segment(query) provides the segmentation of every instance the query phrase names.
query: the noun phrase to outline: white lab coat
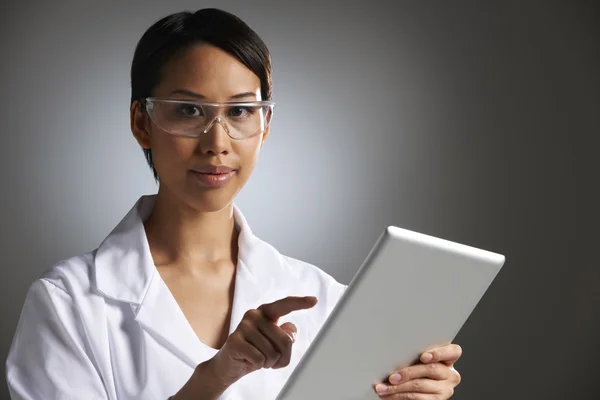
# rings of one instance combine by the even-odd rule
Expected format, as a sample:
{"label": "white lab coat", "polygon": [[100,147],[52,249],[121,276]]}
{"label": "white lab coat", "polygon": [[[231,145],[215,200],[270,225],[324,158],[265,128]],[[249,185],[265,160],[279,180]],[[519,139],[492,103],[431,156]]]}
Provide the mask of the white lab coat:
{"label": "white lab coat", "polygon": [[[28,292],[6,364],[7,382],[13,400],[91,400],[166,399],[176,393],[186,382],[197,365],[211,358],[218,351],[205,345],[198,339],[153,263],[143,225],[155,202],[154,196],[143,196],[95,251],[59,262],[32,284]],[[319,302],[313,309],[295,312],[281,319],[280,323],[291,321],[299,328],[290,365],[280,370],[263,369],[245,376],[229,388],[220,399],[235,400],[239,399],[262,400],[274,399],[346,287],[316,267],[280,254],[275,248],[254,236],[240,210],[235,206],[234,215],[239,232],[239,255],[230,328],[233,333],[247,310],[289,295],[318,297]]]}

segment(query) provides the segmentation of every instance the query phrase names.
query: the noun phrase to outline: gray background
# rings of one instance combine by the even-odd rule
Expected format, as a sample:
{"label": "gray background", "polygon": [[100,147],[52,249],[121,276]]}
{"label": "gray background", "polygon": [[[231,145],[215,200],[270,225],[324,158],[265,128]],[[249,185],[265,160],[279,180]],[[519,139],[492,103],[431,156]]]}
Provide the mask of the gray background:
{"label": "gray background", "polygon": [[[600,277],[597,253],[598,164],[596,153],[600,106],[600,37],[598,5],[591,1],[536,2],[414,1],[324,2],[242,1],[94,2],[22,2],[2,11],[0,80],[1,138],[0,153],[2,192],[0,208],[0,358],[5,359],[28,284],[56,261],[95,248],[142,194],[155,192],[156,186],[128,127],[129,69],[134,47],[144,30],[158,18],[175,11],[217,6],[241,16],[263,37],[273,54],[276,112],[272,132],[254,177],[237,201],[257,234],[288,254],[316,264],[347,284],[386,224],[393,224],[506,254],[507,265],[457,338],[466,352],[457,366],[464,378],[455,399],[599,399]],[[404,299],[398,297],[404,308],[417,299]],[[3,380],[0,397],[7,397]]]}

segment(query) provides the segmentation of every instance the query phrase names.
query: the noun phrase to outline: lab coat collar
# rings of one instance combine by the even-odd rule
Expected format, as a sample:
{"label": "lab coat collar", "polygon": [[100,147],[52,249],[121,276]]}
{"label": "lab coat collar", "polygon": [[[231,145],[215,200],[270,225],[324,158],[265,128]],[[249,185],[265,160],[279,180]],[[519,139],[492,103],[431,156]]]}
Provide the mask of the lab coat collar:
{"label": "lab coat collar", "polygon": [[140,305],[156,272],[146,235],[143,223],[149,217],[155,202],[155,196],[142,196],[133,207],[100,245],[96,252],[94,269],[96,289],[103,295],[114,300]]}
{"label": "lab coat collar", "polygon": [[[96,252],[94,269],[96,290],[103,295],[114,300],[140,305],[144,300],[152,281],[158,273],[152,258],[145,230],[144,223],[150,215],[156,200],[156,195],[147,195],[141,197],[134,206],[99,246]],[[236,287],[238,279],[243,278],[244,283],[257,283],[257,269],[266,261],[265,257],[273,256],[271,248],[253,235],[247,221],[238,207],[234,204],[234,220],[239,233],[238,243],[239,249],[238,271],[236,275]]]}
{"label": "lab coat collar", "polygon": [[[143,328],[166,348],[193,368],[216,354],[217,350],[205,345],[199,340],[185,316],[155,267],[150,251],[143,223],[149,216],[155,201],[155,196],[142,196],[136,204],[99,247],[96,253],[94,269],[96,288],[102,295],[117,301],[130,303],[136,320]],[[248,309],[257,308],[261,303],[262,297],[274,283],[269,277],[271,270],[281,264],[279,253],[270,246],[253,235],[246,220],[239,209],[234,204],[234,218],[239,234],[238,242],[239,254],[235,278],[235,285],[229,333],[233,333],[243,318]]]}

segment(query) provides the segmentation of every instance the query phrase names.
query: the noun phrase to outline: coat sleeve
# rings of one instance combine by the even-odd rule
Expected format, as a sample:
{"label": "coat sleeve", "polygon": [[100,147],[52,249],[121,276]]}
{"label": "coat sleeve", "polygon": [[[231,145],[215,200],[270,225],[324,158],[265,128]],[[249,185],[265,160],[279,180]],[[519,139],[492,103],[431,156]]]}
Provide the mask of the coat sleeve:
{"label": "coat sleeve", "polygon": [[10,394],[12,400],[69,400],[74,399],[109,400],[105,387],[96,367],[78,309],[72,298],[67,292],[44,279],[38,279],[30,287],[26,297],[17,328],[6,363],[6,376]]}

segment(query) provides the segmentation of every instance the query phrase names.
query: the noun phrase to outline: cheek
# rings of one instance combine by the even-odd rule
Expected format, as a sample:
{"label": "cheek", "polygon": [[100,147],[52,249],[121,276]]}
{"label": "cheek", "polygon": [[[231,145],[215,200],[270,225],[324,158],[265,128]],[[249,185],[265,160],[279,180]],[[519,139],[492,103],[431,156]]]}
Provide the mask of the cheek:
{"label": "cheek", "polygon": [[195,141],[190,139],[174,137],[175,136],[158,133],[153,135],[151,138],[151,143],[152,155],[155,166],[159,173],[162,171],[168,173],[168,171],[176,167],[190,158],[193,154],[195,146]]}
{"label": "cheek", "polygon": [[261,147],[262,138],[259,135],[259,137],[237,142],[235,144],[233,150],[237,155],[239,157],[240,165],[244,171],[244,174],[250,174],[253,170],[258,160],[259,155]]}

